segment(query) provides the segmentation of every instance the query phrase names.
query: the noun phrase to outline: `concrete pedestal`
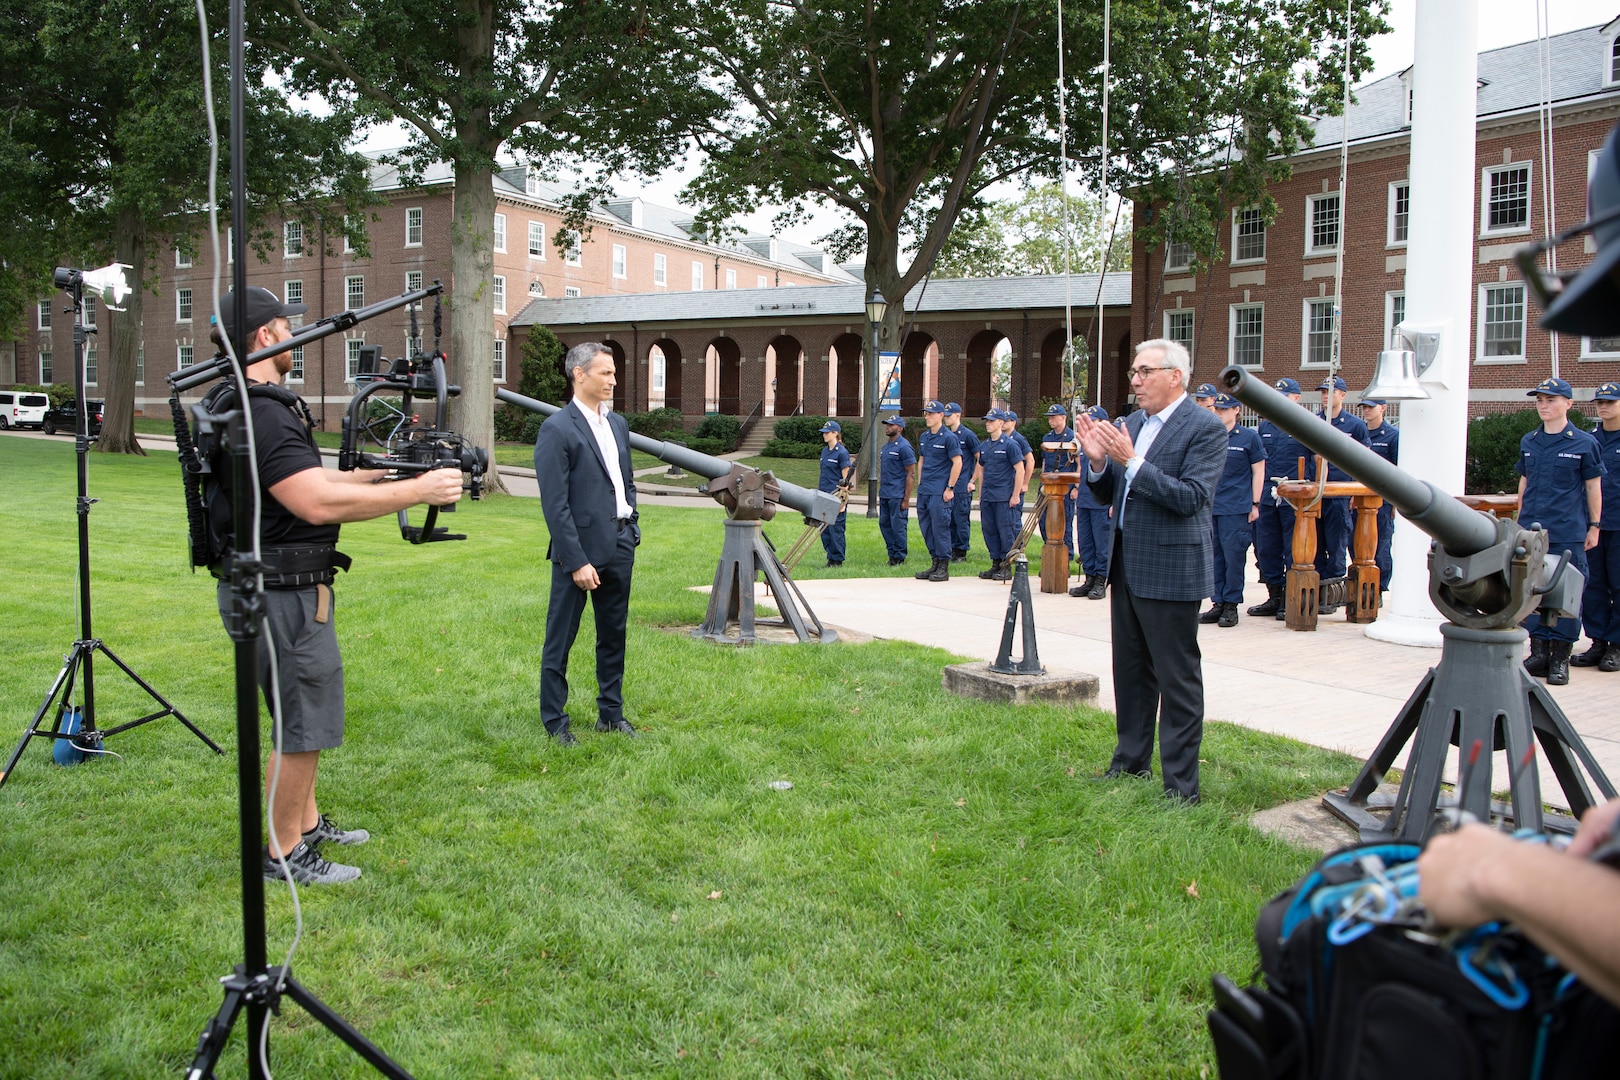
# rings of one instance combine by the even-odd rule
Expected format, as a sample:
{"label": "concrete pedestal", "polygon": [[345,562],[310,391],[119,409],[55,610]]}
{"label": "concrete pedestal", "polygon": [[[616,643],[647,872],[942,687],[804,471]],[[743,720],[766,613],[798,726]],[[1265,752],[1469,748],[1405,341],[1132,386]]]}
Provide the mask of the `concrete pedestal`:
{"label": "concrete pedestal", "polygon": [[947,691],[960,696],[986,701],[1014,704],[1042,703],[1064,705],[1096,705],[1100,683],[1097,676],[1076,671],[1050,670],[1041,675],[1002,674],[991,671],[988,662],[978,662],[948,666],[943,670],[943,686]]}

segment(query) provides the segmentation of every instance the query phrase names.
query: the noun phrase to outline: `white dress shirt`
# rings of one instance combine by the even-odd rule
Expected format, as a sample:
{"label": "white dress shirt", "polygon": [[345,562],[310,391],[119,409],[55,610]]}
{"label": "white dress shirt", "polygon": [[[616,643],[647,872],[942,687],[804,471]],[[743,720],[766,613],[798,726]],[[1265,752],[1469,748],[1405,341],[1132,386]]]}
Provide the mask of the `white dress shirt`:
{"label": "white dress shirt", "polygon": [[623,481],[618,447],[611,426],[606,418],[612,407],[604,402],[599,409],[593,409],[576,397],[571,401],[579,410],[589,425],[602,455],[615,494],[616,518],[629,519],[634,511],[628,501]]}
{"label": "white dress shirt", "polygon": [[[1134,443],[1133,457],[1125,468],[1125,491],[1121,501],[1121,509],[1116,529],[1123,530],[1124,519],[1130,488],[1135,476],[1145,460],[1145,456],[1175,410],[1187,400],[1188,394],[1184,391],[1178,397],[1155,414],[1145,417]],[[1092,470],[1088,462],[1088,478],[1099,480],[1102,474]]]}

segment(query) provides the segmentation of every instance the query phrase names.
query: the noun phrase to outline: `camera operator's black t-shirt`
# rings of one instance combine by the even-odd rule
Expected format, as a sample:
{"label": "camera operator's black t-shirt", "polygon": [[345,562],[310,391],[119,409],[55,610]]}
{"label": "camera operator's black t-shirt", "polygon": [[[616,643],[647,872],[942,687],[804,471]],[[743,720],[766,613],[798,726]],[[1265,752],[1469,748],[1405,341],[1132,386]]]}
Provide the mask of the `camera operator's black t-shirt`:
{"label": "camera operator's black t-shirt", "polygon": [[300,412],[286,404],[263,395],[250,394],[261,489],[261,542],[264,547],[279,547],[335,545],[339,537],[340,525],[315,525],[298,518],[271,495],[269,490],[277,483],[303,470],[322,467],[320,454]]}

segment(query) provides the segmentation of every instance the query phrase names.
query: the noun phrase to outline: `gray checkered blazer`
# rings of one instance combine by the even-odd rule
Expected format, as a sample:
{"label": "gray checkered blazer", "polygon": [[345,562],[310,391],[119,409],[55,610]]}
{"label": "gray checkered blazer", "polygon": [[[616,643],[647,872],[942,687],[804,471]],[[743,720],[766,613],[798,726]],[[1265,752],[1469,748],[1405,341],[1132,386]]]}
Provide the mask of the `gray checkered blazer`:
{"label": "gray checkered blazer", "polygon": [[[1152,444],[1129,489],[1129,504],[1123,512],[1123,529],[1116,543],[1123,543],[1130,590],[1137,596],[1157,600],[1196,601],[1210,595],[1214,583],[1210,542],[1212,496],[1224,469],[1228,437],[1220,419],[1188,398],[1179,404]],[[1123,467],[1111,460],[1106,471],[1089,485],[1098,502],[1112,506],[1114,521],[1121,521],[1121,504],[1126,488]],[[1139,409],[1128,416],[1124,426],[1134,442],[1139,436],[1146,414]]]}

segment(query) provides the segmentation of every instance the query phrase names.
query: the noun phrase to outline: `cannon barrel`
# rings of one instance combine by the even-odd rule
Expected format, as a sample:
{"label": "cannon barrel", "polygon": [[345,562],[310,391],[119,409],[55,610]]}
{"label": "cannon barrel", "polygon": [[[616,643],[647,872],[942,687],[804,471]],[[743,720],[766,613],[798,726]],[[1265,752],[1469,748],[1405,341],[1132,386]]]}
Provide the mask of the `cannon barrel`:
{"label": "cannon barrel", "polygon": [[[659,441],[631,432],[628,443],[632,448],[652,455],[663,461],[712,480],[723,477],[732,471],[735,463],[695,451],[683,445]],[[835,521],[842,508],[840,500],[833,494],[805,488],[777,479],[780,502],[810,518],[826,523]],[[561,410],[557,406],[497,387],[496,397],[504,402],[547,417]]]}
{"label": "cannon barrel", "polygon": [[1240,367],[1228,366],[1218,378],[1233,396],[1252,408],[1314,452],[1320,454],[1393,505],[1405,517],[1443,545],[1453,556],[1466,557],[1491,548],[1499,539],[1495,525],[1488,515],[1468,509],[1435,485],[1412,477]]}

